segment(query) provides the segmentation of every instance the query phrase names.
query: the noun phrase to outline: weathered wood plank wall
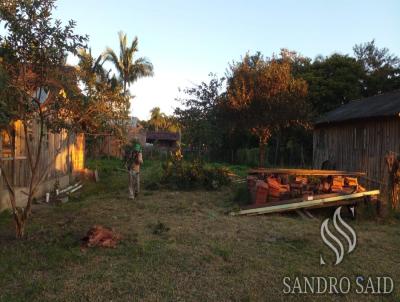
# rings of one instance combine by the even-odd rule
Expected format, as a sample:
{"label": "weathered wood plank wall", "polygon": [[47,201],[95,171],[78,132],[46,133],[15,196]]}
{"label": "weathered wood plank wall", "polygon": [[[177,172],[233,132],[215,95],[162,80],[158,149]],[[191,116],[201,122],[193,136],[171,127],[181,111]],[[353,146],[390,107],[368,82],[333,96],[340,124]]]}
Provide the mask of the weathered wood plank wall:
{"label": "weathered wood plank wall", "polygon": [[367,172],[367,177],[375,181],[374,187],[379,187],[379,183],[387,183],[387,177],[386,166],[384,156],[390,151],[400,154],[400,118],[377,119],[373,119],[354,122],[347,122],[324,125],[317,125],[314,130],[313,137],[313,168],[321,168],[322,163],[327,160],[335,164],[335,169]]}
{"label": "weathered wood plank wall", "polygon": [[[43,142],[39,170],[42,174],[47,168],[48,174],[44,181],[67,175],[74,171],[78,171],[84,168],[84,156],[85,140],[83,134],[74,134],[63,131],[59,133],[46,132]],[[16,187],[26,187],[30,178],[30,170],[27,158],[27,150],[25,142],[25,136],[22,124],[16,121],[15,126],[14,148],[12,158],[2,158],[2,151],[1,147],[2,143],[0,137],[0,158],[3,168],[1,172],[6,174],[13,182]],[[37,145],[39,141],[39,129],[38,125],[33,125],[28,134],[30,138],[31,151],[37,150]],[[0,177],[0,191],[6,189],[3,178],[4,177]],[[14,178],[11,178],[13,169],[15,169]]]}

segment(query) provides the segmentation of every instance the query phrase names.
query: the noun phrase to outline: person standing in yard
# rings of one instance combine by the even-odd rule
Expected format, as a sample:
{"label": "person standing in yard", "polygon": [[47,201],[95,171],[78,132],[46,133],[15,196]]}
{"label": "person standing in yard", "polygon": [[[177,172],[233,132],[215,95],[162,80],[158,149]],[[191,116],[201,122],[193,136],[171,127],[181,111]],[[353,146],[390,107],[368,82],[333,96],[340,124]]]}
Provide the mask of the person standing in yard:
{"label": "person standing in yard", "polygon": [[142,163],[143,165],[143,159],[142,155],[141,146],[139,143],[135,143],[133,149],[128,156],[127,161],[127,165],[129,176],[129,198],[131,199],[135,199],[135,197],[139,194],[140,188],[140,167]]}

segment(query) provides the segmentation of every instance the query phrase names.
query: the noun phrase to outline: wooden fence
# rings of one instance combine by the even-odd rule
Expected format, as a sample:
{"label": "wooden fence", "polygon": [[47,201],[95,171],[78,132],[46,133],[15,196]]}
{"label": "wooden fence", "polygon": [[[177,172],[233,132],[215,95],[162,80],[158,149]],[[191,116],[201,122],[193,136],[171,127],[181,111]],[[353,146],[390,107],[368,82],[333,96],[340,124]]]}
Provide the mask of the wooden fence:
{"label": "wooden fence", "polygon": [[[41,150],[39,165],[39,175],[48,174],[42,179],[45,181],[71,174],[73,172],[84,169],[84,157],[85,139],[83,134],[67,133],[65,130],[60,133],[56,133],[46,132],[43,139],[42,152]],[[28,152],[24,133],[22,123],[16,121],[13,136],[7,139],[7,144],[4,142],[7,135],[3,129],[0,138],[0,161],[1,173],[4,173],[15,187],[27,187],[30,179],[31,171],[28,159]],[[39,130],[37,126],[28,132],[29,137],[28,140],[32,156],[37,155],[32,151],[37,150],[37,146],[39,139]],[[3,177],[0,177],[0,191],[6,189]]]}

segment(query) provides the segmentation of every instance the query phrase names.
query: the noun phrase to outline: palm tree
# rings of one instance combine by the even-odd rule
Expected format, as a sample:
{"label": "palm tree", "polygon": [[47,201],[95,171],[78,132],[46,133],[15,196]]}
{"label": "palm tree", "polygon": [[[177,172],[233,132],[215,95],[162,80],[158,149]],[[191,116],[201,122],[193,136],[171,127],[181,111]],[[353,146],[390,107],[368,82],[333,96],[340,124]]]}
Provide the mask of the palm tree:
{"label": "palm tree", "polygon": [[78,69],[82,77],[84,77],[87,82],[94,85],[99,82],[104,81],[109,81],[109,73],[104,69],[102,59],[102,54],[96,58],[93,57],[90,48],[88,51],[85,49],[79,49],[78,52],[79,63],[78,64]]}
{"label": "palm tree", "polygon": [[150,111],[151,115],[149,122],[149,125],[154,128],[154,130],[158,131],[161,127],[162,128],[165,122],[165,115],[162,113],[161,112],[159,107],[155,107]]}
{"label": "palm tree", "polygon": [[149,129],[157,131],[161,130],[162,131],[168,131],[175,132],[179,131],[179,125],[176,119],[172,116],[168,116],[165,114],[161,112],[159,107],[154,107],[154,108],[150,110],[151,116],[147,123]]}
{"label": "palm tree", "polygon": [[130,85],[142,77],[147,77],[153,75],[153,67],[152,63],[145,58],[141,57],[135,60],[134,57],[135,54],[138,50],[138,39],[136,36],[129,47],[128,45],[127,36],[124,32],[119,32],[120,52],[119,57],[109,46],[103,54],[104,60],[112,63],[115,67],[118,73],[119,80],[123,86],[123,90],[125,95],[127,95],[127,90]]}

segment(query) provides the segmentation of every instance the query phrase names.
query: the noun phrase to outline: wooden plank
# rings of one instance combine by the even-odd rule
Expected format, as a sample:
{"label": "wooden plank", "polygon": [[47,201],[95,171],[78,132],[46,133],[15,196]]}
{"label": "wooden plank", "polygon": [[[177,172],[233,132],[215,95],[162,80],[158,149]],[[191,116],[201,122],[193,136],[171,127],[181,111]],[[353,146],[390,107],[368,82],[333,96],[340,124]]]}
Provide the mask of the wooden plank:
{"label": "wooden plank", "polygon": [[302,211],[298,209],[299,210],[295,210],[298,215],[303,219],[309,218],[302,212]]}
{"label": "wooden plank", "polygon": [[306,209],[308,210],[330,207],[347,206],[354,206],[357,204],[358,200],[354,199],[350,200],[345,200],[334,202],[327,203],[310,207]]}
{"label": "wooden plank", "polygon": [[[286,204],[300,202],[305,201],[304,197],[299,197],[301,198],[295,198],[283,200],[268,202],[266,204],[260,205],[256,205],[254,204],[242,207],[242,209],[252,209],[263,208],[271,206]],[[346,195],[348,194],[342,193],[330,193],[328,194],[324,194],[314,195],[314,200],[318,199],[322,199],[324,198],[340,196]]]}
{"label": "wooden plank", "polygon": [[306,209],[302,209],[302,211],[308,218],[315,219],[315,217]]}
{"label": "wooden plank", "polygon": [[262,208],[254,209],[242,210],[238,212],[231,212],[231,215],[235,216],[236,215],[256,215],[272,213],[288,211],[305,208],[309,208],[322,205],[327,204],[334,202],[360,198],[366,196],[379,195],[381,191],[377,190],[369,191],[364,192],[345,195],[333,197],[319,199],[310,201],[305,201],[294,203],[283,204],[281,205],[269,206]]}
{"label": "wooden plank", "polygon": [[367,174],[363,172],[353,172],[334,170],[324,170],[302,169],[276,169],[256,168],[258,169],[253,169],[249,170],[249,174],[281,174],[296,175],[300,175],[307,176],[305,175],[326,176],[363,176]]}
{"label": "wooden plank", "polygon": [[[15,159],[13,158],[13,157],[0,157],[0,160],[5,161],[11,161]],[[28,158],[25,156],[16,156],[15,158],[17,160],[24,160]]]}

